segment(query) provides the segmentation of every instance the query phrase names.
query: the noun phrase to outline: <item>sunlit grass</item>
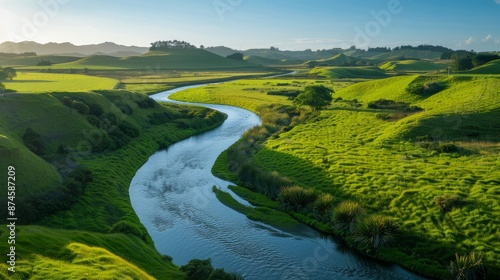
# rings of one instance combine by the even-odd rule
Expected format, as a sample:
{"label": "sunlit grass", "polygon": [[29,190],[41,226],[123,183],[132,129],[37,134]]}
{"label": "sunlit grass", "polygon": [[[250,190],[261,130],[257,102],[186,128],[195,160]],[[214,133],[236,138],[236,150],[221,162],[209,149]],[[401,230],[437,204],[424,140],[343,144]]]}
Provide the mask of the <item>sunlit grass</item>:
{"label": "sunlit grass", "polygon": [[109,90],[114,88],[118,81],[113,79],[76,74],[62,74],[40,73],[22,72],[21,70],[13,81],[5,81],[3,82],[7,89],[14,90],[20,93],[34,93],[53,92],[60,91],[77,92],[97,90]]}

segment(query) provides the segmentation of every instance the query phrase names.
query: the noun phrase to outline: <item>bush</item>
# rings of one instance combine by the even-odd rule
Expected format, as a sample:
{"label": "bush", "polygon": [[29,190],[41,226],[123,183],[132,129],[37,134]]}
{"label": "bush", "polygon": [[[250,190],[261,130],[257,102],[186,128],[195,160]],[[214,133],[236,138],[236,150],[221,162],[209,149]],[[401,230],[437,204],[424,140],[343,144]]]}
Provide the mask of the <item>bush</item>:
{"label": "bush", "polygon": [[89,114],[90,110],[89,106],[84,103],[84,102],[76,100],[75,99],[72,103],[72,108],[76,109],[80,114],[87,115]]}
{"label": "bush", "polygon": [[463,206],[466,202],[466,200],[461,198],[456,195],[452,195],[447,194],[440,196],[436,196],[434,199],[434,204],[439,207],[442,212],[445,213],[452,210],[453,208],[457,208]]}
{"label": "bush", "polygon": [[369,249],[376,249],[381,246],[385,246],[395,244],[397,239],[400,234],[400,224],[392,218],[380,215],[371,215],[357,220],[354,232],[354,239],[362,248]]}
{"label": "bush", "polygon": [[45,152],[45,143],[41,140],[41,135],[34,131],[32,128],[28,127],[22,136],[23,142],[28,149],[29,149],[34,153],[38,155],[43,155]]}
{"label": "bush", "polygon": [[337,229],[345,231],[353,232],[354,228],[354,223],[357,216],[364,213],[365,211],[359,203],[351,201],[343,201],[333,210],[332,221]]}
{"label": "bush", "polygon": [[317,192],[313,189],[306,189],[302,187],[298,186],[289,187],[283,188],[278,196],[278,201],[283,208],[287,209],[291,209],[297,211],[297,212],[305,208],[311,204],[316,200],[317,196]]}
{"label": "bush", "polygon": [[186,273],[189,280],[205,280],[209,278],[211,273],[215,270],[214,269],[211,263],[211,259],[210,258],[205,260],[195,259],[189,261],[188,264],[181,266],[180,269],[181,271]]}
{"label": "bush", "polygon": [[451,261],[449,267],[448,265],[448,270],[452,277],[452,279],[462,280],[483,279],[485,275],[485,271],[482,262],[482,253],[476,254],[472,251],[469,255],[461,256],[455,253],[456,261]]}
{"label": "bush", "polygon": [[126,221],[120,221],[116,223],[115,223],[109,231],[109,233],[120,233],[133,235],[138,237],[142,239],[144,239],[144,237],[140,230],[134,225],[133,224]]}
{"label": "bush", "polygon": [[322,216],[327,214],[332,209],[334,200],[333,196],[329,194],[322,194],[317,197],[313,204],[313,208],[316,212]]}

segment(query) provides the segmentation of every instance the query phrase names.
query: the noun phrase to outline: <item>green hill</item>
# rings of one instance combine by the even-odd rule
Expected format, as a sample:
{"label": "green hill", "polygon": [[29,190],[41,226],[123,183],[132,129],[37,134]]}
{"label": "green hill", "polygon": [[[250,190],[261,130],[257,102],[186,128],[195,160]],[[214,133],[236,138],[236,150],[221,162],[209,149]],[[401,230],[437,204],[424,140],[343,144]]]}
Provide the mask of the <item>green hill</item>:
{"label": "green hill", "polygon": [[467,71],[466,72],[466,73],[473,74],[500,74],[500,60],[495,60],[487,63],[474,69]]}
{"label": "green hill", "polygon": [[[16,191],[15,199],[17,223],[16,241],[18,261],[16,269],[23,279],[54,279],[55,275],[77,276],[94,275],[136,279],[181,279],[185,276],[168,258],[160,255],[155,249],[151,239],[132,208],[128,194],[128,187],[137,169],[158,149],[197,133],[210,129],[222,122],[225,116],[209,110],[176,106],[162,106],[145,95],[121,91],[101,91],[97,92],[21,93],[3,93],[0,97],[0,168],[5,171],[0,173],[0,180],[7,182],[7,168],[12,165],[16,171]],[[78,177],[70,177],[79,166],[85,166],[92,176],[85,175],[85,183]],[[38,134],[37,143],[27,144],[24,135],[28,128]],[[6,279],[7,255],[3,253],[0,278]],[[4,225],[0,231],[0,237],[7,240],[9,233]],[[9,252],[8,243],[0,243],[0,251]],[[1,192],[0,199],[5,206],[7,192]],[[0,218],[5,223],[5,213]]]}
{"label": "green hill", "polygon": [[382,69],[387,71],[404,72],[427,72],[445,70],[448,66],[444,64],[440,64],[427,61],[417,60],[405,60],[401,61],[392,61],[384,63],[378,67]]}
{"label": "green hill", "polygon": [[349,56],[344,54],[339,54],[327,59],[314,60],[306,62],[306,64],[311,67],[314,66],[364,66],[369,65],[372,63],[366,60],[354,57]]}
{"label": "green hill", "polygon": [[370,59],[384,61],[396,60],[405,59],[420,59],[422,60],[427,59],[431,60],[440,59],[442,53],[440,52],[424,50],[406,49],[400,50],[394,50],[390,52],[380,53],[368,53],[367,55]]}
{"label": "green hill", "polygon": [[315,75],[331,79],[369,79],[384,78],[389,76],[378,67],[370,67],[364,66],[366,67],[317,67],[309,71],[309,75]]}
{"label": "green hill", "polygon": [[[361,83],[339,90],[338,95],[345,99],[357,99],[361,101],[368,102],[384,99],[394,100],[400,102],[406,102],[424,109],[421,113],[409,116],[395,123],[380,136],[377,141],[382,142],[390,140],[411,139],[415,140],[424,137],[439,138],[456,141],[467,139],[471,140],[500,141],[500,135],[497,131],[500,127],[500,96],[497,89],[500,85],[500,79],[496,78],[478,77],[431,76],[402,76],[383,80]],[[412,94],[407,91],[408,86],[415,84],[423,86],[430,83],[445,85],[443,89],[435,94],[427,95]]]}
{"label": "green hill", "polygon": [[[102,69],[100,70],[112,69],[151,70],[151,71],[160,70],[234,70],[243,71],[247,70],[251,71],[259,68],[247,62],[224,58],[202,49],[183,49],[181,50],[171,50],[167,52],[163,52],[157,51],[138,56],[133,56],[121,58],[102,55],[96,55],[70,62],[52,65],[50,69]],[[49,67],[25,67],[25,69],[46,69]]]}
{"label": "green hill", "polygon": [[10,58],[2,57],[0,55],[0,67],[8,67],[31,66],[35,66],[39,63],[43,61],[47,61],[55,64],[72,62],[81,59],[80,57],[67,56],[47,55],[43,55],[39,56],[18,56]]}
{"label": "green hill", "polygon": [[295,65],[302,64],[304,61],[296,59],[273,59],[257,56],[245,56],[244,59],[246,61],[257,65],[268,66],[276,66],[291,65]]}

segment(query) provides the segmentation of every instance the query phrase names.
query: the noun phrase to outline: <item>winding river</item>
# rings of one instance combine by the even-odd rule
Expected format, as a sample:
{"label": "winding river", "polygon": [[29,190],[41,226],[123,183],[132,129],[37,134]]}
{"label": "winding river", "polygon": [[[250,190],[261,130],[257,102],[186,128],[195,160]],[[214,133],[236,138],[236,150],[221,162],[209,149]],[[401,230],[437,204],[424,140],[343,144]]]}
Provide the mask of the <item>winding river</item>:
{"label": "winding river", "polygon": [[[256,279],[424,279],[395,265],[384,264],[361,256],[339,245],[334,241],[306,226],[301,226],[292,232],[285,232],[258,222],[252,221],[220,203],[212,192],[212,185],[228,191],[227,186],[231,183],[214,177],[211,173],[211,169],[218,155],[239,139],[242,133],[252,127],[261,124],[258,116],[246,110],[234,107],[208,104],[196,104],[224,112],[229,117],[220,127],[205,133],[186,139],[152,155],[149,159],[137,172],[130,185],[130,195],[133,208],[153,239],[158,252],[173,257],[173,262],[178,265],[184,265],[191,259],[211,259],[214,267],[241,273],[247,280]],[[175,92],[197,86],[189,86],[168,91],[151,96],[158,101],[176,102],[168,99],[169,95]],[[238,198],[233,194],[241,203],[249,204]]]}

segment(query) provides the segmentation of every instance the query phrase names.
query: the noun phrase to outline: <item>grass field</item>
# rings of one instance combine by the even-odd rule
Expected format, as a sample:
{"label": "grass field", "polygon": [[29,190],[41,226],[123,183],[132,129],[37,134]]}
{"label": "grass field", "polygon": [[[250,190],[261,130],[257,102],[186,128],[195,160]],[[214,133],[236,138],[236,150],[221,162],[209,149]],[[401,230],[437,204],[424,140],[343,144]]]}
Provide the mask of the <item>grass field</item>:
{"label": "grass field", "polygon": [[471,70],[470,70],[465,73],[472,74],[493,74],[497,75],[500,74],[500,60],[495,60],[490,62],[489,62],[486,64]]}
{"label": "grass field", "polygon": [[[273,170],[293,180],[296,184],[329,193],[339,200],[349,199],[359,202],[371,213],[379,213],[393,217],[402,222],[403,235],[397,248],[388,248],[378,251],[378,257],[399,263],[418,272],[437,277],[448,277],[446,267],[453,258],[455,253],[464,254],[473,251],[484,253],[484,262],[493,278],[500,273],[500,242],[498,238],[500,214],[500,143],[500,93],[500,79],[484,77],[412,76],[401,76],[387,79],[358,83],[336,91],[335,95],[347,100],[358,99],[363,107],[352,106],[347,102],[337,102],[318,116],[265,142],[265,147],[253,158],[256,163],[267,170]],[[254,110],[256,104],[280,102],[289,104],[285,98],[269,100],[265,93],[267,89],[259,91],[258,85],[265,86],[266,82],[262,80],[257,82],[247,81],[239,87],[230,83],[213,88],[204,88],[178,93],[174,98],[235,105]],[[425,111],[409,114],[399,114],[396,119],[386,120],[379,118],[379,114],[398,114],[393,111],[366,108],[368,103],[382,98],[396,100],[421,107]],[[423,83],[428,81],[444,83],[446,88],[431,95],[412,95],[405,90],[412,83]],[[466,200],[466,205],[444,213],[433,203],[435,198],[444,195],[456,195]],[[458,149],[454,152],[441,153],[422,145],[416,140],[426,136],[442,143],[454,143]],[[251,94],[245,90],[251,83],[256,87]]]}
{"label": "grass field", "polygon": [[405,72],[434,72],[447,69],[448,65],[419,60],[404,60],[402,61],[392,61],[383,63],[379,67],[384,70],[388,71]]}
{"label": "grass field", "polygon": [[366,79],[385,78],[389,76],[378,67],[360,66],[362,67],[343,67],[339,66],[337,67],[317,67],[313,69],[308,73],[311,75],[315,75],[321,77],[332,79]]}
{"label": "grass field", "polygon": [[21,93],[31,93],[54,92],[58,91],[75,92],[98,90],[106,90],[113,89],[118,82],[119,81],[113,79],[100,77],[95,77],[84,75],[72,74],[35,73],[18,71],[17,77],[10,81],[4,81],[3,83],[7,89],[14,90]]}

